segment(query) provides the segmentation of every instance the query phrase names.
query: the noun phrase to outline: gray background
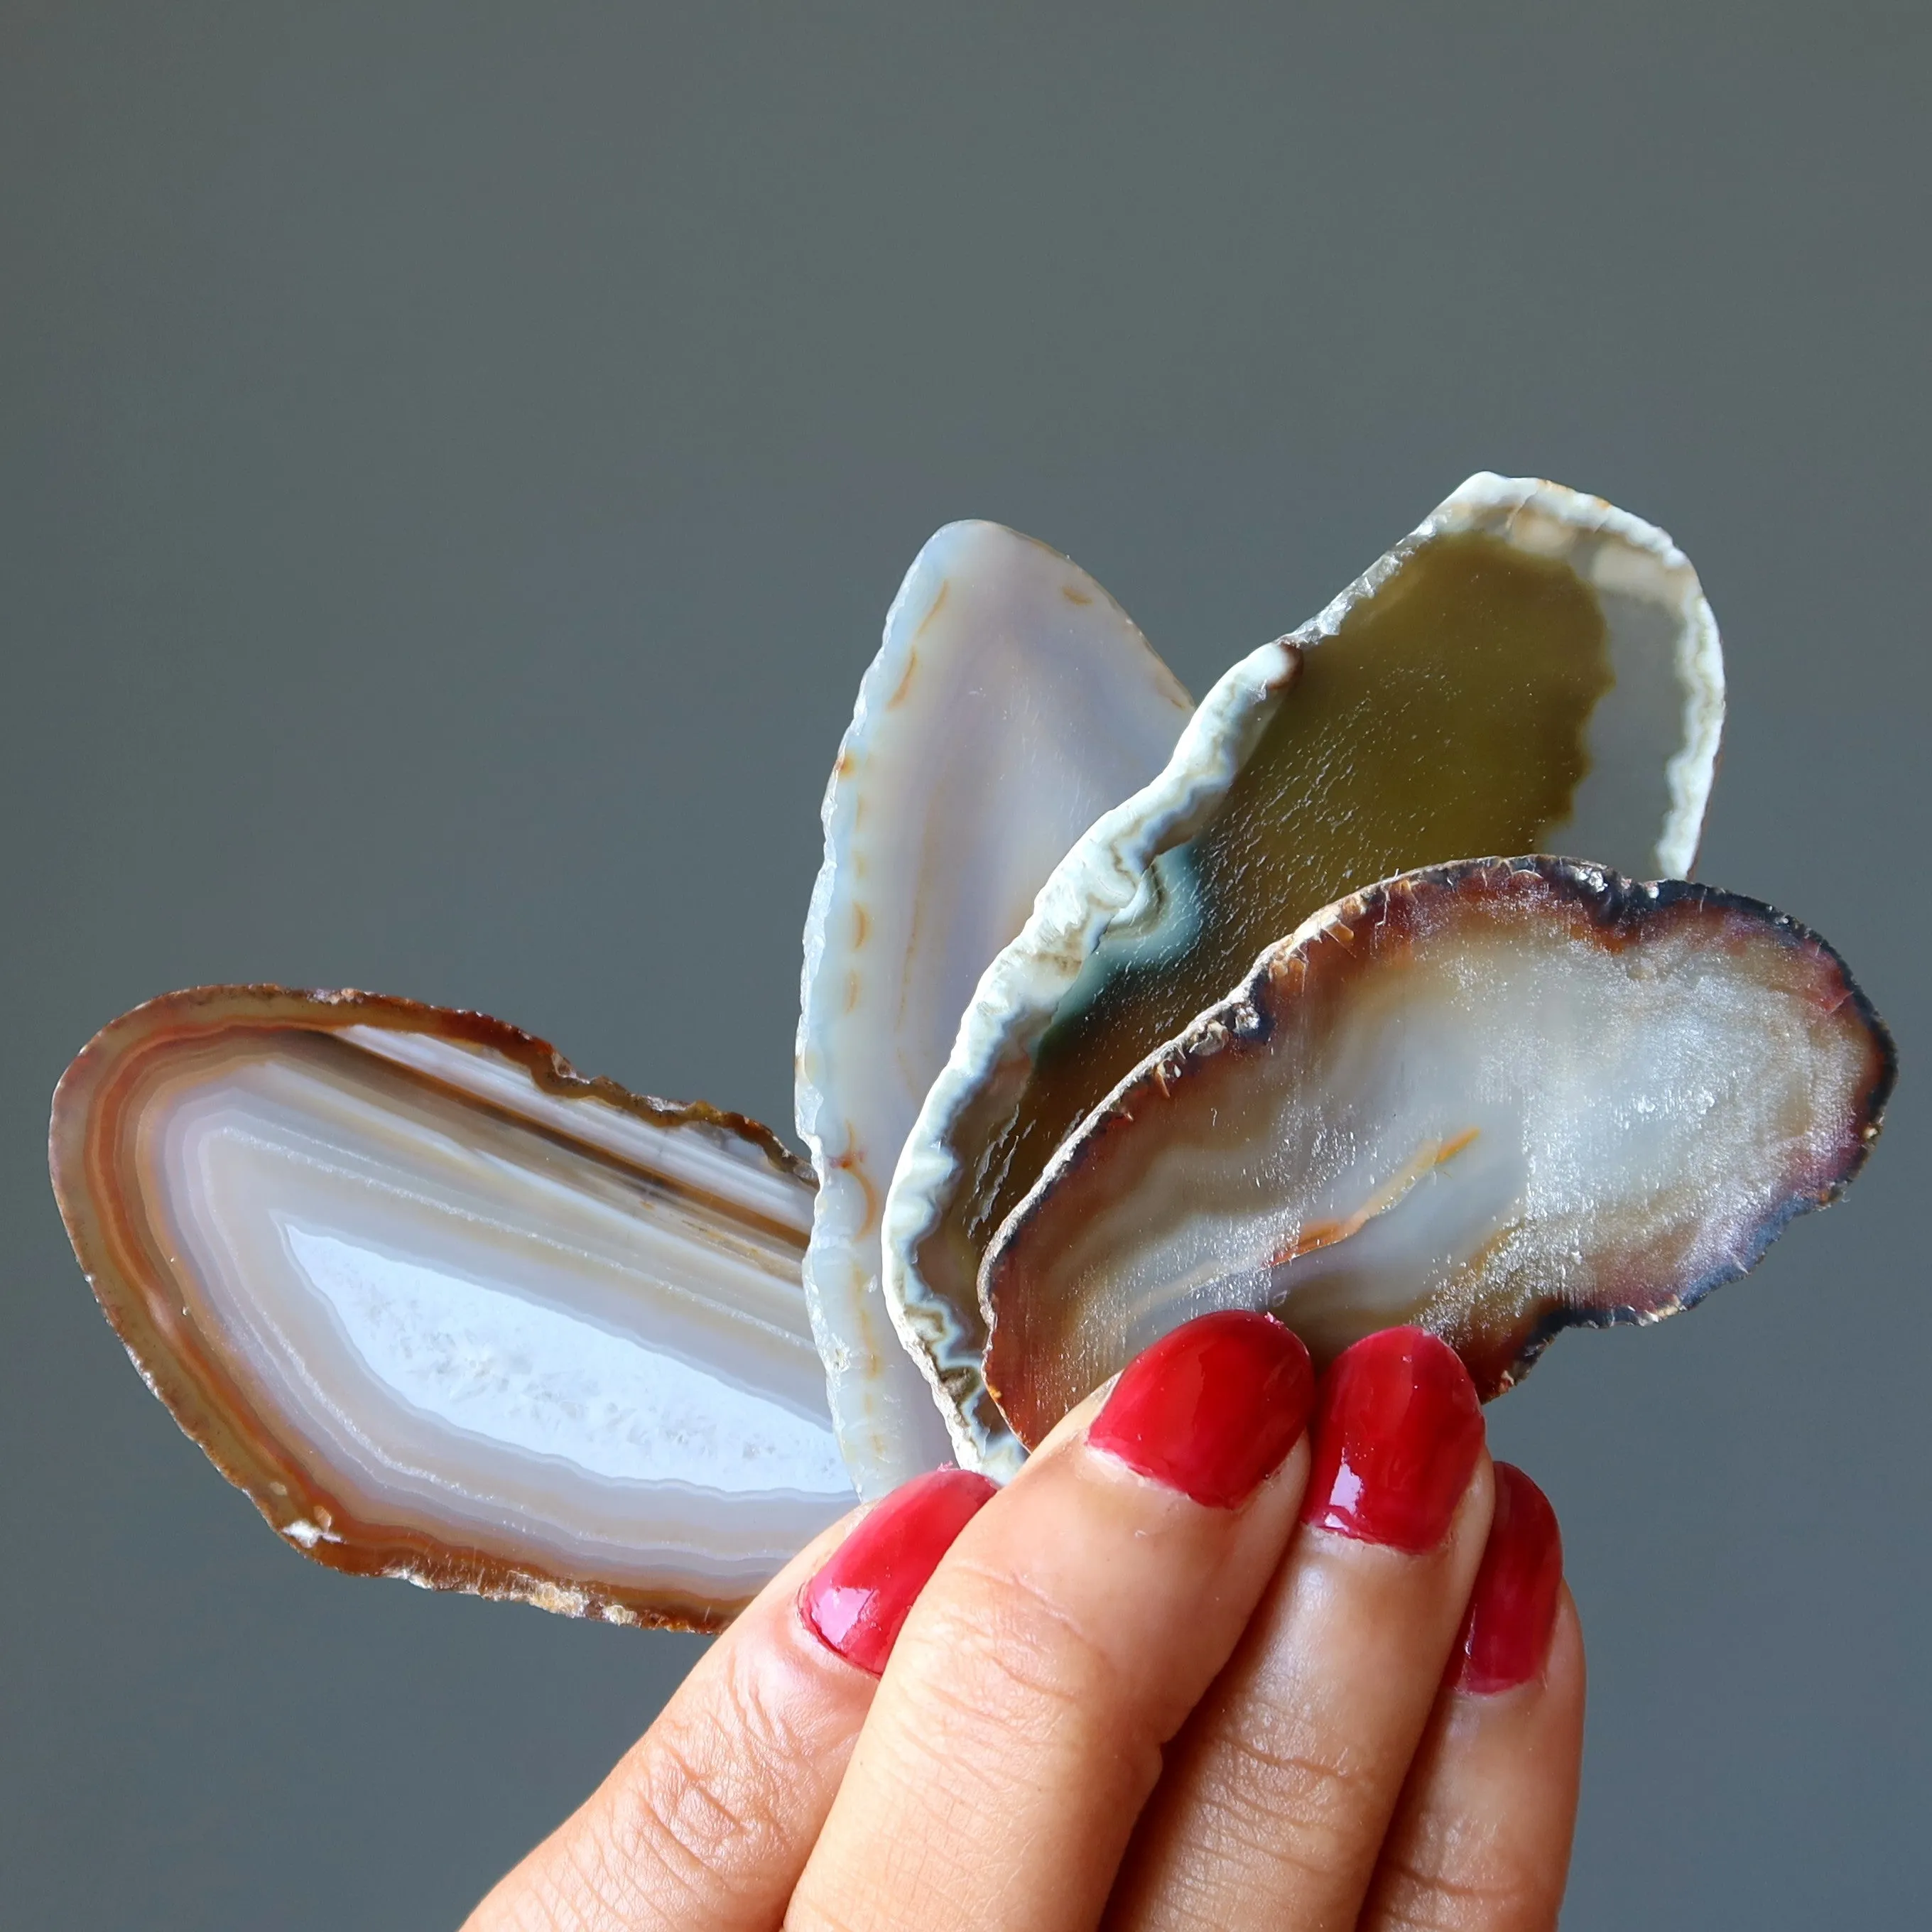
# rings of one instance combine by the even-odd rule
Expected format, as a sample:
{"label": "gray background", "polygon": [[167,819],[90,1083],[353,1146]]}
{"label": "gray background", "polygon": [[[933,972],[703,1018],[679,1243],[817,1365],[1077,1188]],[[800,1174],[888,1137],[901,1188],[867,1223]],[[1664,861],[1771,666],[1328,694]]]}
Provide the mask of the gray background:
{"label": "gray background", "polygon": [[73,1265],[44,1178],[45,1096],[92,1029],[148,994],[210,980],[353,984],[482,1008],[550,1036],[585,1069],[788,1123],[797,956],[825,772],[898,575],[943,520],[993,516],[1066,548],[1114,590],[1196,691],[1240,652],[1303,618],[1474,467],[1550,474],[1661,520],[1697,561],[1728,638],[1733,709],[1703,874],[1783,905],[1838,942],[1901,1036],[1907,1072],[1886,1141],[1850,1204],[1796,1226],[1753,1280],[1654,1334],[1567,1338],[1492,1425],[1557,1501],[1594,1658],[1589,1762],[1568,1926],[1804,1927],[1916,1922],[1928,1890],[1929,1346],[1924,1252],[1927,806],[1928,17],[1922,5],[731,7],[0,4],[1,1167],[10,1262],[0,1306],[0,1894],[8,1924],[85,1928],[443,1926],[592,1784],[696,1654],[695,1643],[335,1577],[280,1546],[141,1389]]}

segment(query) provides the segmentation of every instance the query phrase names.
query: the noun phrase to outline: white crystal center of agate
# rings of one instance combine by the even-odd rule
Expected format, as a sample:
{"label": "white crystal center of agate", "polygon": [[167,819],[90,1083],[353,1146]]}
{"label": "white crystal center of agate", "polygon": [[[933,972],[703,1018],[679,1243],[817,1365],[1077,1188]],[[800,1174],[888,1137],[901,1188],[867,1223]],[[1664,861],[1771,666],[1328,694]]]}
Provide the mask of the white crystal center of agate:
{"label": "white crystal center of agate", "polygon": [[731,1493],[794,1488],[842,1496],[850,1488],[835,1443],[825,1429],[638,1338],[601,1328],[568,1311],[329,1234],[290,1226],[284,1232],[296,1268],[339,1319],[349,1342],[373,1377],[421,1413],[484,1438],[566,1460],[592,1474],[621,1481],[676,1481]]}

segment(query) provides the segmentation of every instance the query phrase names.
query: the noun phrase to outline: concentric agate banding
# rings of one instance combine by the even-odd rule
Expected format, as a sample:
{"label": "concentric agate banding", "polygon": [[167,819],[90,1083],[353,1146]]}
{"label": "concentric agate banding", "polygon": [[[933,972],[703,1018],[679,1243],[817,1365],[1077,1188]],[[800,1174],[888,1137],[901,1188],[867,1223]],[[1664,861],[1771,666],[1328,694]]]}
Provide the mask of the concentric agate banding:
{"label": "concentric agate banding", "polygon": [[110,1024],[78,1056],[56,1091],[50,1148],[56,1192],[81,1264],[137,1367],[181,1425],[291,1544],[335,1568],[513,1599],[605,1620],[716,1628],[852,1498],[834,1444],[797,1280],[813,1192],[798,1162],[761,1126],[712,1108],[662,1104],[578,1074],[546,1043],[486,1017],[376,996],[256,987],[206,988],[156,999]]}
{"label": "concentric agate banding", "polygon": [[1533,857],[1433,868],[1381,884],[1324,911],[1262,957],[1243,986],[1139,1066],[1066,1142],[988,1249],[980,1285],[991,1335],[986,1377],[1021,1439],[1035,1444],[1064,1411],[1168,1328],[1219,1306],[1264,1307],[1298,1330],[1321,1361],[1372,1328],[1408,1321],[1438,1332],[1461,1352],[1486,1398],[1508,1388],[1563,1328],[1659,1321],[1749,1270],[1791,1218],[1837,1199],[1859,1170],[1877,1133],[1896,1066],[1891,1037],[1838,956],[1820,937],[1760,903],[1681,880],[1641,885],[1579,862]]}

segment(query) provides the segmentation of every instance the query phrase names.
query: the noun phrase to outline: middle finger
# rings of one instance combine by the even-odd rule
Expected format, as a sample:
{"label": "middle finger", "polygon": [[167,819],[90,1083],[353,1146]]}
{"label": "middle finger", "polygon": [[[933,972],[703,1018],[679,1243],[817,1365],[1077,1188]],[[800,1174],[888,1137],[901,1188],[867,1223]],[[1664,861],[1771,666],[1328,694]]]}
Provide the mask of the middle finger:
{"label": "middle finger", "polygon": [[994,1924],[1009,1932],[1070,1932],[1096,1923],[1137,1813],[1159,1774],[1163,1747],[1230,1653],[1288,1540],[1308,1461],[1300,1440],[1312,1390],[1306,1349],[1267,1317],[1227,1312],[1199,1318],[1158,1342],[1125,1371],[1097,1416],[1084,1404],[964,1532],[916,1604],[893,1653],[828,1821],[794,1897],[788,1925],[850,1932],[957,1932]]}

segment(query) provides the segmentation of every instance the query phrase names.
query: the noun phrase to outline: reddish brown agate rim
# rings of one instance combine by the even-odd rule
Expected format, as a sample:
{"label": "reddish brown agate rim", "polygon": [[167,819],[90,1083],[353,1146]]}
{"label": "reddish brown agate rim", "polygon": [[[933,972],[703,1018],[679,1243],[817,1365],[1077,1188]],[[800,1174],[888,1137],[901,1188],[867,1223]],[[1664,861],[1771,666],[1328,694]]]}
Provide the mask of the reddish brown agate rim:
{"label": "reddish brown agate rim", "polygon": [[1897,1070],[1892,1035],[1836,951],[1821,936],[1762,902],[1682,880],[1643,884],[1581,861],[1538,856],[1458,862],[1402,874],[1342,900],[1262,953],[1242,986],[1140,1064],[1063,1143],[1040,1181],[999,1229],[982,1264],[979,1292],[991,1329],[986,1378],[1008,1420],[1029,1447],[1036,1446],[1058,1417],[1036,1414],[1029,1365],[1049,1358],[1066,1342],[1066,1322],[1030,1305],[1017,1255],[1028,1239],[1048,1238],[1058,1181],[1105,1166],[1121,1137],[1135,1132],[1136,1116],[1158,1112],[1170,1088],[1190,1080],[1239,1081],[1244,1064],[1267,1052],[1274,1030],[1297,1000],[1333,997],[1352,976],[1388,966],[1391,950],[1413,946],[1462,908],[1482,902],[1514,904],[1567,922],[1569,931],[1614,953],[1688,926],[1700,928],[1702,944],[1736,950],[1772,946],[1782,950],[1790,980],[1828,1017],[1844,1014],[1864,1039],[1868,1054],[1856,1105],[1846,1112],[1828,1158],[1794,1170],[1778,1207],[1756,1225],[1748,1246],[1711,1273],[1685,1282],[1644,1270],[1640,1257],[1602,1299],[1582,1304],[1540,1296],[1484,1327],[1444,1332],[1465,1360],[1485,1401],[1511,1388],[1564,1328],[1651,1323],[1694,1306],[1716,1287],[1748,1273],[1792,1219],[1838,1200],[1860,1169],[1879,1133]]}
{"label": "reddish brown agate rim", "polygon": [[[554,1612],[618,1622],[709,1631],[723,1628],[749,1598],[727,1602],[626,1586],[530,1564],[354,1514],[290,1453],[170,1290],[172,1273],[140,1208],[142,1192],[130,1172],[130,1144],[146,1088],[173,1058],[206,1048],[223,1035],[339,1032],[351,1028],[382,1028],[486,1049],[524,1069],[541,1091],[566,1100],[599,1100],[659,1128],[709,1125],[755,1146],[779,1174],[812,1185],[810,1171],[765,1127],[736,1113],[635,1095],[608,1078],[583,1076],[550,1044],[485,1015],[356,991],[306,991],[261,985],[198,988],[155,998],[108,1024],[71,1062],[54,1093],[49,1156],[55,1192],[75,1252],[103,1310],[143,1378],[182,1427],[288,1543],[316,1561],[351,1574],[400,1577],[424,1586],[532,1603]],[[398,1062],[386,1068],[488,1112],[491,1102]],[[605,1148],[573,1142],[587,1158],[628,1168]],[[558,1134],[541,1121],[523,1121],[532,1132]]]}

